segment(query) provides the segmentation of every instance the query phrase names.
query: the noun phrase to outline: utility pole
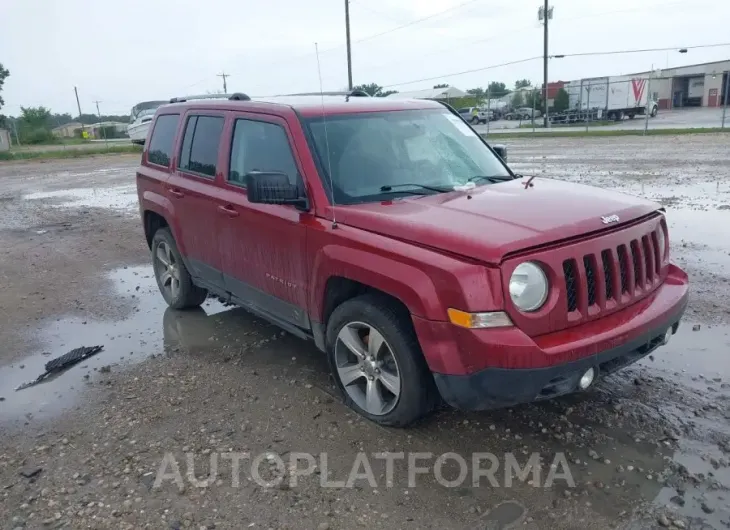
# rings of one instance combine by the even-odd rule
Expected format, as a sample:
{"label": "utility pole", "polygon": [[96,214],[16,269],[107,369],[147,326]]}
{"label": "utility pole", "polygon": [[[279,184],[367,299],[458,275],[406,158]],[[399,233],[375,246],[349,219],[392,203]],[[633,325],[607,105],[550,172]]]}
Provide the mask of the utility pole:
{"label": "utility pole", "polygon": [[654,72],[654,68],[653,64],[652,64],[648,79],[647,86],[647,92],[645,110],[645,123],[643,135],[647,134],[648,127],[650,114],[652,106],[652,101],[651,86],[652,79]]}
{"label": "utility pole", "polygon": [[100,101],[99,102],[98,100],[93,102],[96,104],[97,112],[97,114],[99,118],[99,128],[101,129],[102,133],[105,143],[106,148],[108,149],[108,142],[106,134],[105,127],[103,126],[100,111],[99,105]]}
{"label": "utility pole", "polygon": [[[81,116],[82,112],[81,111],[80,102],[78,94],[77,88],[75,85],[74,90],[77,103],[77,106],[79,114],[79,120],[81,120]],[[85,136],[85,130],[83,122],[81,122],[82,138],[86,137]]]}
{"label": "utility pole", "polygon": [[545,128],[549,127],[548,96],[548,21],[552,18],[553,8],[549,7],[549,0],[544,0],[544,6],[541,6],[538,13],[538,19],[543,21],[544,27],[544,46],[543,67],[544,71],[543,88],[543,96],[545,109],[544,118],[544,126]]}
{"label": "utility pole", "polygon": [[218,77],[222,77],[223,83],[223,90],[224,94],[227,94],[227,77],[230,77],[230,75],[225,73],[226,72],[222,72],[222,73],[217,75]]}
{"label": "utility pole", "polygon": [[347,59],[348,79],[348,88],[351,92],[353,89],[352,73],[351,50],[350,23],[349,10],[349,0],[344,0],[345,4],[345,12],[346,34]]}
{"label": "utility pole", "polygon": [[724,73],[724,81],[725,85],[723,106],[722,123],[721,127],[724,129],[725,128],[726,114],[728,105],[728,101],[730,85],[730,71]]}

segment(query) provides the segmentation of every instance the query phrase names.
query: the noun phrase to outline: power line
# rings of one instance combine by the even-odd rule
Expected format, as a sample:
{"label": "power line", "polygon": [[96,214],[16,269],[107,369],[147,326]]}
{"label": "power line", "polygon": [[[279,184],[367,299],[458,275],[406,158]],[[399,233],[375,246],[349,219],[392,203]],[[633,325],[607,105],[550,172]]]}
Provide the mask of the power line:
{"label": "power line", "polygon": [[[457,72],[448,73],[435,76],[385,85],[382,88],[389,88],[429,81],[438,80],[450,77],[494,69],[506,66],[528,62],[544,58],[541,56],[536,56],[534,57],[526,58],[488,66]],[[730,46],[730,43],[717,43],[713,44],[709,44],[681,47],[676,47],[644,49],[639,49],[619,50],[600,52],[582,52],[571,54],[552,55],[550,58],[558,58],[580,56],[603,55],[664,51],[668,51],[675,50],[679,51],[692,49]]]}
{"label": "power line", "polygon": [[385,31],[354,41],[356,43],[360,43],[385,35],[389,34],[434,18],[455,10],[462,8],[467,5],[474,3],[481,0],[468,0],[450,8],[432,14],[395,27]]}
{"label": "power line", "polygon": [[384,18],[386,18],[398,24],[403,24],[403,20],[399,20],[389,15],[378,10],[376,10],[362,2],[358,2],[357,0],[350,0],[350,4],[359,6],[359,8]]}
{"label": "power line", "polygon": [[[388,30],[364,37],[360,39],[352,41],[353,44],[365,42],[403,29],[437,17],[482,0],[467,0],[457,5],[421,18],[416,19],[404,24],[395,27]],[[311,57],[313,53],[308,53],[276,63],[274,65],[286,64]],[[327,53],[341,49],[346,43],[323,50],[318,51],[320,56]],[[205,79],[203,79],[187,87],[187,89],[200,83]],[[272,64],[267,65],[272,67]]]}
{"label": "power line", "polygon": [[591,52],[582,52],[576,53],[551,55],[550,58],[560,58],[586,56],[609,55],[640,53],[670,51],[677,51],[684,52],[691,49],[721,47],[730,45],[730,43],[717,43],[715,44],[711,44],[679,47],[677,46],[672,47],[637,49],[622,50]]}
{"label": "power line", "polygon": [[[421,61],[425,58],[441,55],[445,53],[465,47],[489,42],[511,36],[514,36],[527,31],[534,31],[535,27],[534,24],[530,24],[485,38],[471,40],[425,54],[419,53],[417,57],[413,57],[393,62],[388,62],[384,63],[380,61],[376,64],[371,62],[363,62],[367,66],[393,66],[413,61]],[[563,22],[613,14],[654,9],[658,7],[666,7],[686,2],[682,0],[681,1],[668,3],[647,5],[624,9],[600,12],[564,18],[560,18],[557,22],[560,26]],[[359,0],[351,0],[351,4],[355,4],[364,7],[363,2],[355,3]],[[368,7],[368,10],[376,12]],[[555,24],[556,20],[551,22]]]}
{"label": "power line", "polygon": [[507,62],[463,71],[446,74],[425,78],[386,85],[382,88],[388,88],[418,83],[420,82],[431,81],[449,77],[484,71],[501,67],[542,59],[542,55],[533,57]]}

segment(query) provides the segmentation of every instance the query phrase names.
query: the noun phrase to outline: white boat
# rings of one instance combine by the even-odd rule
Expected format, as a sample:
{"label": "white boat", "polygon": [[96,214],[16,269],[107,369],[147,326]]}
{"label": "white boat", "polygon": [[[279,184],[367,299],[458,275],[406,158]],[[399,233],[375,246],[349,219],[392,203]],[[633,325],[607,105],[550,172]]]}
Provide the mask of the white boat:
{"label": "white boat", "polygon": [[168,103],[168,101],[148,101],[139,103],[133,107],[130,113],[130,122],[127,128],[127,131],[132,143],[143,144],[145,143],[150,125],[157,108],[162,105]]}

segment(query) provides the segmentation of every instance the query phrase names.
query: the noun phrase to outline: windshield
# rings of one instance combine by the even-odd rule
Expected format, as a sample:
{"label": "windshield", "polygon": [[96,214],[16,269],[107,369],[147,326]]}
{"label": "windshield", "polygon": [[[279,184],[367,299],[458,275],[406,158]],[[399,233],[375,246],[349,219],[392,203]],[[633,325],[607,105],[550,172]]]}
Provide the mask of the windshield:
{"label": "windshield", "polygon": [[[330,167],[335,202],[339,204],[350,204],[390,199],[397,195],[428,194],[452,190],[456,187],[487,184],[491,180],[476,177],[512,178],[509,171],[467,124],[446,109],[377,112],[326,117],[327,138],[325,138],[325,122],[319,117],[307,120],[328,188]],[[328,142],[330,157],[326,157]],[[425,192],[424,186],[434,188]]]}
{"label": "windshield", "polygon": [[135,121],[135,119],[144,113],[145,114],[150,113],[154,114],[154,111],[160,106],[168,102],[165,101],[149,101],[145,102],[139,103],[133,107],[130,113],[130,123]]}

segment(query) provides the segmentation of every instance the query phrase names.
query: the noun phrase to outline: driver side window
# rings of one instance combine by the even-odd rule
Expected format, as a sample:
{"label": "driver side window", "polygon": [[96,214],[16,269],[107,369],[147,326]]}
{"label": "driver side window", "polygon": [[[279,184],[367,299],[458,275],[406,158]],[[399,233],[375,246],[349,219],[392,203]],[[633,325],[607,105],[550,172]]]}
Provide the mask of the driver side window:
{"label": "driver side window", "polygon": [[229,167],[228,182],[245,188],[245,176],[252,171],[270,171],[284,173],[288,175],[290,183],[296,185],[299,180],[297,167],[286,132],[282,126],[273,123],[244,119],[237,119],[234,126]]}

